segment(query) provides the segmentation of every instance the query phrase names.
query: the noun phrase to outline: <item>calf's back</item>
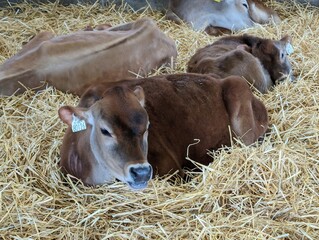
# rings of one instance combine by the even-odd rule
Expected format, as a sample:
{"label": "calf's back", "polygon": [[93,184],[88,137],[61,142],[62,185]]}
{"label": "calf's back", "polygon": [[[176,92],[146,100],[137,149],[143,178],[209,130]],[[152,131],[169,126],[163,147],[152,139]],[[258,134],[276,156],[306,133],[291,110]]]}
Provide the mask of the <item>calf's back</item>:
{"label": "calf's back", "polygon": [[213,43],[198,50],[196,52],[191,58],[188,63],[188,72],[210,74],[223,78],[233,75],[236,75],[244,78],[257,89],[261,92],[264,93],[271,89],[275,84],[288,77],[292,80],[292,69],[288,57],[287,47],[290,45],[290,39],[287,35],[278,41],[256,37],[251,35],[244,34],[239,36],[231,36],[223,37]]}
{"label": "calf's back", "polygon": [[155,22],[148,18],[144,18],[131,23],[121,25],[99,31],[79,31],[71,34],[54,37],[49,33],[41,33],[24,46],[21,51],[0,66],[0,95],[10,95],[14,93],[20,93],[25,90],[21,85],[30,88],[34,88],[42,86],[44,82],[66,92],[78,93],[83,88],[100,79],[104,81],[116,81],[128,77],[135,77],[135,73],[145,77],[152,70],[164,64],[170,64],[177,55],[176,47],[174,41],[168,37],[156,26]]}

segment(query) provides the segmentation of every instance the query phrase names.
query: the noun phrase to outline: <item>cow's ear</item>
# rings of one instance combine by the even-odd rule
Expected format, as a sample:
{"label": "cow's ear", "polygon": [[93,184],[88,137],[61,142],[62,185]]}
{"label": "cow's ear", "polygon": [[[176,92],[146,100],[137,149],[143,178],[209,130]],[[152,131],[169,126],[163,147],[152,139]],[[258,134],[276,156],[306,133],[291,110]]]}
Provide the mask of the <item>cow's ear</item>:
{"label": "cow's ear", "polygon": [[74,111],[74,108],[69,106],[62,106],[58,111],[59,116],[61,120],[69,126],[71,126],[72,120],[72,115]]}
{"label": "cow's ear", "polygon": [[260,44],[261,38],[246,34],[243,34],[243,43],[249,46],[250,47],[258,46]]}
{"label": "cow's ear", "polygon": [[75,116],[79,118],[87,120],[88,116],[87,112],[83,108],[79,108],[70,106],[62,106],[58,111],[59,116],[61,120],[69,126],[71,126]]}
{"label": "cow's ear", "polygon": [[294,51],[294,49],[292,45],[292,40],[290,36],[289,35],[285,35],[281,40],[280,38],[280,42],[284,45],[285,50],[287,54],[288,55],[292,54]]}
{"label": "cow's ear", "polygon": [[143,88],[139,86],[136,86],[133,91],[134,93],[141,105],[143,108],[145,105],[145,96]]}
{"label": "cow's ear", "polygon": [[288,35],[286,35],[279,40],[286,43],[291,43],[292,41],[291,37]]}

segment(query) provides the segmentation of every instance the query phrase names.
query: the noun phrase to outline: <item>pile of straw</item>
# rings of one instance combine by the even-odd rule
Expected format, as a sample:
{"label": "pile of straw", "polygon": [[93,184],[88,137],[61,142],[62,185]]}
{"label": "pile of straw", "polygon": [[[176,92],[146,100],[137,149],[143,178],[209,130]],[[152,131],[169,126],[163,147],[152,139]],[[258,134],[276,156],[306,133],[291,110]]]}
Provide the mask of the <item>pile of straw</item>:
{"label": "pile of straw", "polygon": [[[147,190],[131,192],[126,185],[120,182],[93,188],[74,183],[66,176],[62,175],[58,167],[59,151],[66,126],[59,120],[57,113],[59,107],[66,104],[75,105],[79,98],[50,88],[37,94],[29,91],[20,96],[0,98],[0,239],[215,239],[318,239],[319,233],[319,113],[319,87],[318,80],[319,44],[319,18],[318,9],[287,3],[283,4],[267,2],[278,11],[283,20],[279,26],[260,26],[240,32],[276,39],[286,34],[292,35],[295,52],[290,56],[297,81],[292,84],[286,82],[276,87],[271,93],[257,96],[264,101],[268,110],[270,122],[270,132],[260,144],[248,147],[235,142],[228,152],[225,148],[211,154],[214,159],[211,165],[204,168],[202,173],[189,173],[195,176],[189,183],[173,183],[166,178],[152,180]],[[176,40],[179,54],[175,69],[165,69],[161,72],[184,72],[186,63],[196,49],[212,42],[215,38],[193,31],[185,25],[179,26],[164,19],[163,14],[149,10],[142,13],[125,12],[123,7],[116,11],[113,6],[107,9],[97,5],[87,6],[82,5],[65,7],[52,4],[33,6],[27,4],[0,10],[0,63],[15,54],[27,40],[40,31],[49,30],[59,34],[75,31],[89,25],[104,23],[118,24],[136,19],[146,15],[156,19],[161,29]]]}

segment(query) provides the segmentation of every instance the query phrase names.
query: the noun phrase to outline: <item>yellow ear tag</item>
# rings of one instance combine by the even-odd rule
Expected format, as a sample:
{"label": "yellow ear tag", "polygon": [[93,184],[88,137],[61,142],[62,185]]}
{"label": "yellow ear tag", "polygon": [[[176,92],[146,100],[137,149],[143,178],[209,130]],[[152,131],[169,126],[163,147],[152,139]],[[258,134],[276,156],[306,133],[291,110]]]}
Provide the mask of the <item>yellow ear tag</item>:
{"label": "yellow ear tag", "polygon": [[220,3],[222,0],[213,0],[216,2]]}
{"label": "yellow ear tag", "polygon": [[72,132],[77,132],[82,131],[86,129],[86,125],[85,121],[80,119],[73,114],[72,115]]}

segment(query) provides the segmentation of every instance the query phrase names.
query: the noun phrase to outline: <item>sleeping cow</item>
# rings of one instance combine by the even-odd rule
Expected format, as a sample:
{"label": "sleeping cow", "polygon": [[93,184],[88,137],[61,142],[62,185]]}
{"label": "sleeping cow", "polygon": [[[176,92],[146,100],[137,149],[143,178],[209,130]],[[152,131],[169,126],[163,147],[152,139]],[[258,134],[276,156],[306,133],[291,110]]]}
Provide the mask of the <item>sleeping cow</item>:
{"label": "sleeping cow", "polygon": [[105,83],[94,85],[83,94],[77,107],[64,106],[59,109],[59,117],[69,126],[65,134],[61,150],[61,166],[63,171],[81,179],[85,184],[92,185],[103,184],[116,178],[126,183],[133,189],[141,189],[145,188],[152,176],[157,174],[161,176],[178,170],[183,177],[183,168],[194,168],[193,164],[185,159],[188,147],[196,138],[201,141],[197,144],[189,147],[189,157],[202,164],[209,164],[212,159],[207,154],[207,149],[214,150],[231,144],[231,138],[230,133],[247,145],[254,143],[257,139],[265,133],[268,125],[267,112],[263,103],[254,97],[248,85],[239,77],[234,76],[219,80],[215,79],[207,75],[195,74],[179,74],[131,80],[126,80],[114,83]]}
{"label": "sleeping cow", "polygon": [[71,34],[54,37],[52,33],[45,32],[37,35],[17,54],[0,66],[0,96],[23,92],[25,89],[22,85],[29,88],[33,88],[44,87],[43,81],[55,87],[60,90],[74,93],[78,93],[89,84],[103,78],[103,81],[116,81],[128,77],[135,77],[134,73],[144,76],[153,69],[172,62],[172,58],[177,56],[176,46],[173,40],[165,35],[156,25],[152,20],[145,18],[138,21],[109,28],[104,26],[101,31],[79,31]]}
{"label": "sleeping cow", "polygon": [[167,18],[179,23],[183,21],[190,24],[196,31],[205,31],[211,35],[219,35],[223,33],[228,33],[246,28],[252,27],[256,23],[263,24],[271,22],[279,23],[280,19],[276,12],[266,6],[258,0],[180,0],[170,0],[169,5],[169,9],[167,13]]}
{"label": "sleeping cow", "polygon": [[188,72],[207,74],[212,74],[221,78],[224,78],[231,75],[235,75],[243,77],[245,79],[257,89],[263,93],[267,92],[275,84],[288,77],[292,80],[292,69],[287,55],[293,52],[292,47],[290,43],[290,39],[287,35],[278,41],[270,40],[244,34],[241,36],[229,36],[221,38],[212,44],[198,50],[188,63]]}

